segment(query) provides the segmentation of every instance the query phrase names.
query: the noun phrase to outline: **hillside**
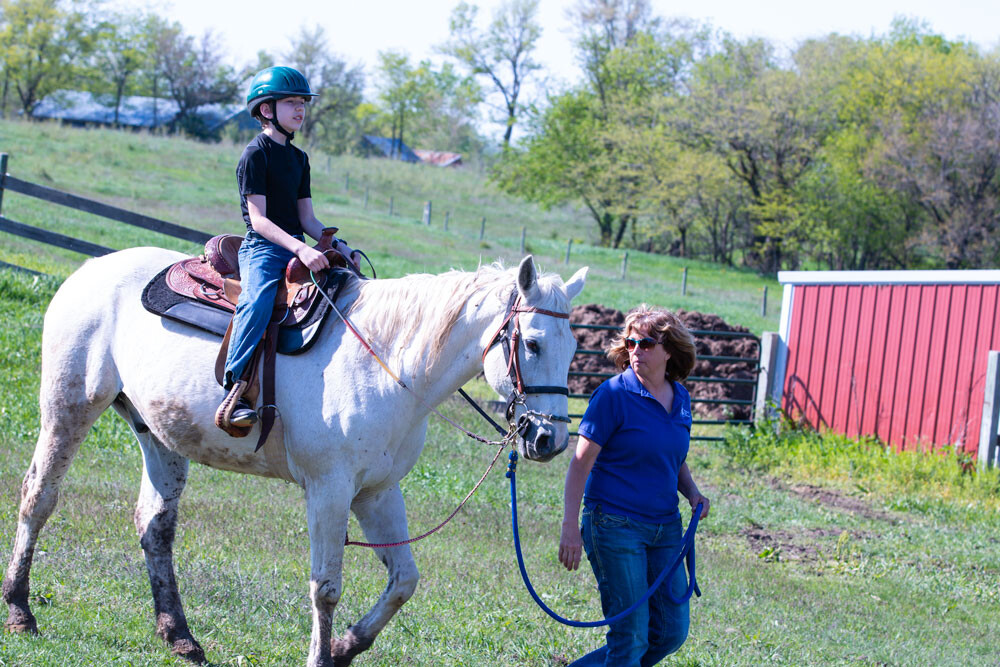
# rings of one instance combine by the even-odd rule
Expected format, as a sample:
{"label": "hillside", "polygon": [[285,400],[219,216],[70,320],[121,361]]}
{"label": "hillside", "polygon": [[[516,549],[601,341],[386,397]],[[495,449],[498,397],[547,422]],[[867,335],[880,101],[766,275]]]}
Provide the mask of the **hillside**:
{"label": "hillside", "polygon": [[[311,153],[313,193],[318,218],[340,227],[345,240],[367,252],[383,277],[473,267],[499,259],[511,264],[518,259],[522,227],[527,229],[527,250],[535,255],[542,268],[566,275],[585,263],[591,267],[591,277],[581,300],[625,310],[643,301],[663,306],[712,313],[757,332],[777,329],[781,294],[777,282],[732,267],[630,251],[626,279],[621,280],[622,251],[593,246],[597,231],[586,212],[566,207],[548,212],[500,193],[476,169],[453,170]],[[242,227],[236,196],[234,169],[242,147],[233,143],[205,144],[185,139],[102,129],[78,129],[46,124],[0,121],[0,152],[9,153],[8,172],[20,178],[205,231],[241,233]],[[200,250],[193,244],[56,206],[14,193],[5,193],[2,212],[5,217],[115,248],[154,244],[196,254]],[[0,233],[0,260],[60,276],[68,275],[85,257]],[[432,225],[421,224],[424,201],[432,201]],[[770,299],[767,318],[760,314],[764,286]],[[688,267],[687,296],[680,295],[683,267]],[[573,239],[570,265],[563,265],[568,240]],[[486,217],[485,239],[479,240],[481,219]],[[450,218],[447,232],[442,228],[446,212]]]}

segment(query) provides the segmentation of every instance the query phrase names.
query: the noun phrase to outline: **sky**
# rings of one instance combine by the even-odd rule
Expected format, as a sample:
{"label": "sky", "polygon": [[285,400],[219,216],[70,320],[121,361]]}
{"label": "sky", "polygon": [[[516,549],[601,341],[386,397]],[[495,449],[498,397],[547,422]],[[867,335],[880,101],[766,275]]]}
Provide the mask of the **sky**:
{"label": "sky", "polygon": [[[428,57],[440,61],[432,49],[448,38],[448,18],[458,0],[307,0],[241,0],[237,2],[214,2],[203,0],[152,0],[156,12],[182,24],[189,33],[199,35],[209,28],[221,36],[235,67],[254,62],[260,48],[277,55],[287,50],[289,42],[303,27],[323,26],[327,35],[330,50],[373,72],[379,50],[401,50],[417,61]],[[702,0],[691,4],[652,0],[655,13],[662,16],[683,16],[704,21],[740,37],[766,37],[790,50],[801,40],[834,32],[867,36],[886,33],[894,16],[901,15],[926,20],[934,31],[953,39],[966,38],[989,50],[1000,42],[1000,31],[996,3],[985,0],[893,0],[839,0],[833,3],[804,0]],[[536,57],[555,81],[574,82],[581,76],[573,58],[569,21],[564,10],[572,1],[540,0],[539,17],[543,30]],[[502,0],[471,0],[480,7],[480,18],[485,22]]]}

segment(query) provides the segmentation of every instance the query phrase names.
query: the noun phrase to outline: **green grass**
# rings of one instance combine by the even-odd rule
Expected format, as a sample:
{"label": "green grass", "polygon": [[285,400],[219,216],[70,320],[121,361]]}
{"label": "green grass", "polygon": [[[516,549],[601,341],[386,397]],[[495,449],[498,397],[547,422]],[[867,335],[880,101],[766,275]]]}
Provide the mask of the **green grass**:
{"label": "green grass", "polygon": [[[445,169],[380,160],[311,155],[313,196],[318,218],[341,229],[341,236],[370,255],[381,277],[394,277],[416,272],[439,272],[452,268],[471,269],[499,258],[509,264],[519,261],[521,228],[527,228],[526,251],[533,253],[542,268],[568,277],[580,266],[589,265],[592,271],[580,303],[597,303],[626,310],[641,302],[718,314],[730,323],[744,325],[756,333],[777,328],[780,305],[779,284],[749,271],[696,261],[630,251],[626,279],[621,279],[623,251],[595,246],[596,228],[585,211],[566,206],[547,212],[496,191],[477,168]],[[177,138],[102,129],[87,130],[10,120],[0,122],[0,151],[11,155],[7,171],[16,177],[212,233],[243,233],[233,170],[243,147],[232,143],[206,144]],[[201,252],[194,244],[8,192],[3,197],[3,216],[117,249],[139,245],[156,245],[193,253]],[[82,255],[0,233],[0,260],[64,278],[85,259]],[[432,200],[432,226],[422,225],[423,205]],[[760,314],[764,286],[769,287],[768,315]],[[688,267],[687,295],[681,296],[681,274]],[[574,240],[569,267],[564,262],[568,240]],[[487,217],[485,239],[479,240],[481,218]],[[445,212],[450,213],[448,231],[442,229]],[[394,215],[389,215],[389,197],[393,198]],[[363,205],[366,186],[369,206]]]}
{"label": "green grass", "polygon": [[[712,513],[698,532],[698,570],[703,597],[693,600],[691,638],[668,665],[996,665],[996,619],[1000,613],[1000,521],[997,517],[996,476],[962,474],[959,460],[930,454],[916,462],[873,446],[795,432],[758,430],[756,435],[732,436],[726,444],[695,446],[689,458],[695,477],[712,500]],[[0,665],[183,665],[155,635],[148,581],[131,518],[141,471],[140,454],[123,423],[109,412],[96,423],[63,484],[60,505],[42,533],[32,577],[32,601],[42,636],[0,635]],[[213,665],[302,665],[309,641],[308,544],[301,490],[283,483],[192,466],[175,546],[179,585],[190,623]],[[440,665],[558,665],[600,645],[601,630],[574,630],[554,623],[533,605],[518,577],[509,528],[508,489],[502,474],[496,471],[451,525],[413,548],[422,579],[417,591],[357,666]],[[38,355],[42,314],[59,281],[0,269],[0,368],[6,387],[0,411],[0,543],[5,560],[14,535],[20,484],[37,436]],[[521,463],[518,471],[521,530],[528,569],[543,600],[565,616],[590,620],[599,617],[598,597],[589,569],[567,574],[556,562],[562,483],[569,457],[561,456],[549,464]],[[432,419],[426,452],[403,484],[412,534],[434,526],[455,507],[485,468],[493,452]],[[367,610],[385,586],[384,569],[367,549],[346,550],[344,595],[334,623],[338,633]],[[449,400],[443,411],[481,434],[488,431],[467,409]],[[482,384],[469,387],[484,398],[489,392]]]}

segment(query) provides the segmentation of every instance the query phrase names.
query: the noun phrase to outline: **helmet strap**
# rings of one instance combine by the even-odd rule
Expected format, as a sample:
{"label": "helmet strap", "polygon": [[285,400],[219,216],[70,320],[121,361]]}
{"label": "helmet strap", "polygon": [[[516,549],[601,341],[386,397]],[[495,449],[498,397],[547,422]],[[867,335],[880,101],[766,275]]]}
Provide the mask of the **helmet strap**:
{"label": "helmet strap", "polygon": [[294,132],[289,132],[282,126],[278,120],[277,107],[277,100],[273,99],[269,101],[273,117],[271,120],[272,125],[282,134],[286,137],[289,142],[294,138]]}

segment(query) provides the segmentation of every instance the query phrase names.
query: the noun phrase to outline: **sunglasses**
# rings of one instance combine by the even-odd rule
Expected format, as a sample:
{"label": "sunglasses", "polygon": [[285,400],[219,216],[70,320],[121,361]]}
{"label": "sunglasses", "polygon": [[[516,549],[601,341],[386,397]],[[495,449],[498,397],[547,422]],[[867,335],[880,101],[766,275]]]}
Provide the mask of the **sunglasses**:
{"label": "sunglasses", "polygon": [[646,351],[652,349],[653,347],[661,342],[650,337],[645,337],[641,339],[635,339],[627,336],[624,340],[626,350],[631,351],[638,345],[639,349]]}

